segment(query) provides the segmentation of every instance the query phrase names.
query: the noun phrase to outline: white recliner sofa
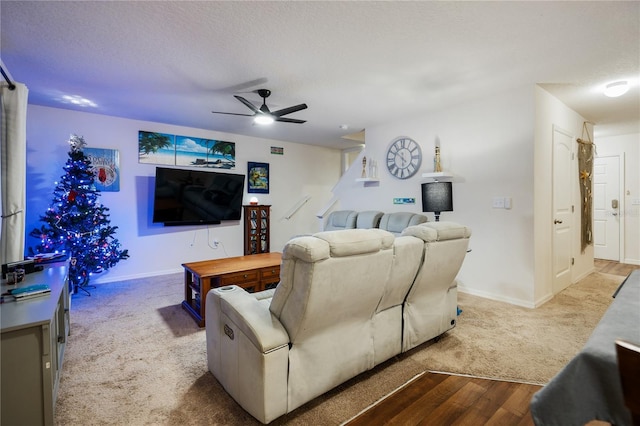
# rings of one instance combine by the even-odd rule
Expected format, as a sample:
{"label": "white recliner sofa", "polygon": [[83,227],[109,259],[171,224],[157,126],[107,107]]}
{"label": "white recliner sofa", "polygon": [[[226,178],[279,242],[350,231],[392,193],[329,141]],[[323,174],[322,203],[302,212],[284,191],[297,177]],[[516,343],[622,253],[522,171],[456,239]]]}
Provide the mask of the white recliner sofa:
{"label": "white recliner sofa", "polygon": [[386,230],[397,236],[401,235],[402,231],[407,227],[423,223],[428,221],[428,217],[422,214],[410,212],[401,212],[385,213],[381,211],[371,210],[365,211],[343,210],[337,210],[329,214],[323,228],[324,231],[337,230],[352,229],[356,228],[361,229],[378,228]]}
{"label": "white recliner sofa", "polygon": [[[464,258],[470,232],[468,228],[452,224],[450,228],[439,225],[440,229],[421,224],[407,230],[407,235],[396,237],[388,231],[377,229],[356,229],[324,232],[292,239],[284,248],[281,269],[281,281],[275,290],[251,294],[236,285],[212,289],[207,296],[206,321],[207,355],[209,369],[227,391],[247,412],[265,424],[289,412],[351,378],[416,345],[419,340],[440,329],[444,332],[455,326],[455,316],[452,323],[449,316],[456,308],[455,276],[460,268],[459,255],[456,251],[451,267],[432,263],[441,257],[428,255],[430,250],[455,250],[451,244],[439,244],[458,239],[465,241],[455,245]],[[414,311],[422,305],[435,311],[433,316],[418,314]],[[428,268],[434,265],[438,268],[430,284]],[[419,325],[420,320],[437,322],[435,326]],[[405,332],[403,323],[411,322],[410,331]],[[411,301],[411,309],[406,310],[407,299]],[[434,293],[424,287],[438,287]],[[410,338],[409,346],[403,342]]]}

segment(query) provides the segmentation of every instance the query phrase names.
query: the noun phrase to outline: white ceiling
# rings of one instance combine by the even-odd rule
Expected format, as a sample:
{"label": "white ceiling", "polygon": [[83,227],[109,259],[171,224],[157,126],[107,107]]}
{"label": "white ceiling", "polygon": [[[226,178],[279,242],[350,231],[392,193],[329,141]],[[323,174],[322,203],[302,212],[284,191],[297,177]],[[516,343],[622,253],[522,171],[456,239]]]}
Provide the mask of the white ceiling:
{"label": "white ceiling", "polygon": [[[341,136],[402,118],[416,116],[528,84],[539,84],[596,125],[596,136],[640,132],[640,2],[518,2],[480,2],[260,1],[190,2],[186,1],[64,2],[0,1],[1,59],[13,78],[29,86],[29,103],[280,140],[347,148],[355,143]],[[286,117],[308,120],[305,124],[276,123],[270,127],[254,126],[250,117],[211,114],[211,110],[246,113],[251,111],[232,96],[236,93],[258,104],[260,99],[252,90],[268,87],[273,93],[266,103],[274,110],[305,102],[309,108]],[[605,98],[597,89],[620,78],[632,81],[632,91],[617,99]],[[91,100],[96,106],[77,106],[62,98],[66,95],[75,95]]]}

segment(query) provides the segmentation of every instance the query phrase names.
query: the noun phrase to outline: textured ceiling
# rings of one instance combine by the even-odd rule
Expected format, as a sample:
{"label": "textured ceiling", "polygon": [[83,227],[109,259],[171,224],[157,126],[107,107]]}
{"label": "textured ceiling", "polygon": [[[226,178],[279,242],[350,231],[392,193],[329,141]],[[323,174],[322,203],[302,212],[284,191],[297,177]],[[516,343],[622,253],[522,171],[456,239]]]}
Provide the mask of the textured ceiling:
{"label": "textured ceiling", "polygon": [[[467,102],[496,92],[538,83],[596,125],[596,135],[638,132],[640,116],[640,4],[636,2],[377,2],[359,1],[197,2],[175,1],[153,2],[39,2],[0,1],[1,59],[14,79],[30,87],[30,103],[281,140],[340,147],[352,146],[355,142],[341,137],[372,126]],[[308,120],[305,124],[276,123],[270,127],[254,126],[249,117],[211,114],[212,110],[249,114],[249,110],[232,96],[238,94],[259,105],[260,98],[250,91],[268,87],[273,92],[267,103],[272,110],[306,102],[309,108],[286,117]],[[622,98],[610,99],[593,90],[620,78],[632,79],[633,89]],[[77,106],[64,99],[64,95],[76,95],[91,100],[95,106]]]}

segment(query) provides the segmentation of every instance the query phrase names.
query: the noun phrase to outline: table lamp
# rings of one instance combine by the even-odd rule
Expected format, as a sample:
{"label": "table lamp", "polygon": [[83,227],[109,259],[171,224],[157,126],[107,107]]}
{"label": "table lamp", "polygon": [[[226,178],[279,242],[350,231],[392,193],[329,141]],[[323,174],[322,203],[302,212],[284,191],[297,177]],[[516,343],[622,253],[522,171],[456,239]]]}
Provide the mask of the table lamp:
{"label": "table lamp", "polygon": [[433,212],[435,215],[435,221],[439,221],[440,213],[444,211],[453,211],[452,194],[452,182],[434,182],[430,183],[422,183],[422,212]]}

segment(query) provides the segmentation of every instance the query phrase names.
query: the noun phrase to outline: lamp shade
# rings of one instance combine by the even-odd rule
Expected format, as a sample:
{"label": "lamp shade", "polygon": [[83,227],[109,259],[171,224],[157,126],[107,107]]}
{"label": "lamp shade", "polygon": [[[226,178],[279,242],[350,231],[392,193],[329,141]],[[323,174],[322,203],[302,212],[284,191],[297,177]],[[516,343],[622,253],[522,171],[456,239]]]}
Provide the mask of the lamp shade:
{"label": "lamp shade", "polygon": [[436,221],[438,221],[440,213],[444,211],[453,211],[452,192],[452,182],[435,182],[431,183],[422,183],[422,212],[435,212]]}

